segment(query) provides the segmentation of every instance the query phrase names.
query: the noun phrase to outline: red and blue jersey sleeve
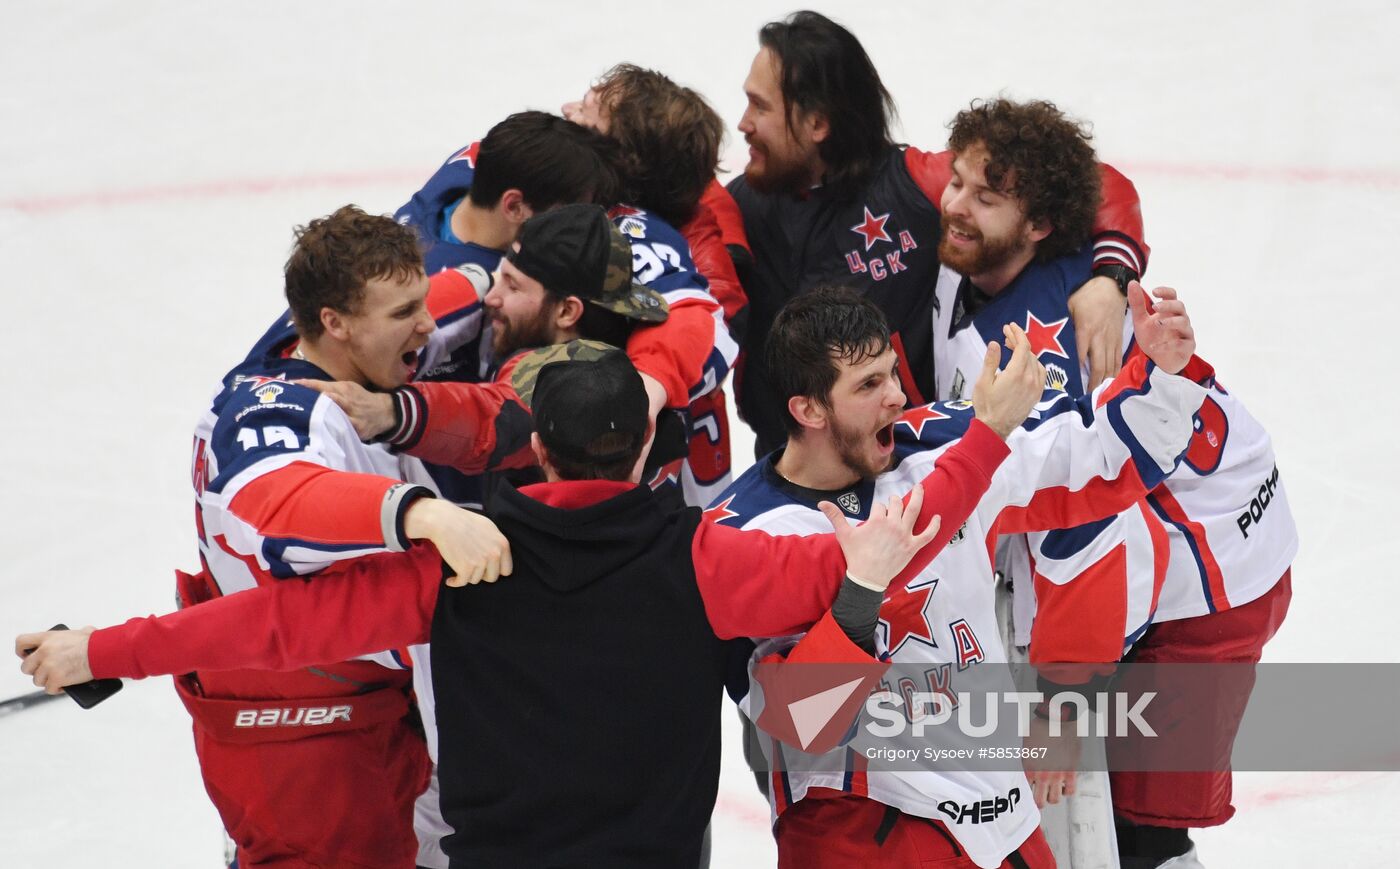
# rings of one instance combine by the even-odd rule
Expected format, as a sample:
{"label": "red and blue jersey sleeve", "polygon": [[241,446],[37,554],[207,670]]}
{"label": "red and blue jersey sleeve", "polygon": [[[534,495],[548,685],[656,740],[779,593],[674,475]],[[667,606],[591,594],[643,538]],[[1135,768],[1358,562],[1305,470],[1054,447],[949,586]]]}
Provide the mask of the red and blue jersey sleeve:
{"label": "red and blue jersey sleeve", "polygon": [[671,314],[664,323],[634,329],[626,350],[638,369],[656,379],[667,391],[667,407],[685,407],[691,400],[715,390],[723,381],[738,354],[738,346],[727,330],[724,309],[710,291],[708,281],[696,266],[685,238],[662,220],[640,209],[620,206],[610,212],[614,223],[631,243],[633,258],[633,280],[660,293],[667,300]]}
{"label": "red and blue jersey sleeve", "polygon": [[397,463],[381,448],[363,446],[342,412],[327,398],[280,375],[247,377],[223,393],[208,443],[195,443],[201,478],[197,483],[202,550],[213,565],[225,593],[270,579],[310,574],[335,561],[385,550],[401,550],[409,544],[402,534],[402,515],[413,498],[430,492],[384,473]]}

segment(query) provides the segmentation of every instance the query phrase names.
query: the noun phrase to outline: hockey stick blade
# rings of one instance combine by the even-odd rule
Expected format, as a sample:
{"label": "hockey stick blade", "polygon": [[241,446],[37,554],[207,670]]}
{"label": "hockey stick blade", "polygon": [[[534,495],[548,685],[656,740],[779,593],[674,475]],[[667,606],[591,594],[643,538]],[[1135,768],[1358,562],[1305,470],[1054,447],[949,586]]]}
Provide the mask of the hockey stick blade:
{"label": "hockey stick blade", "polygon": [[59,698],[63,696],[62,694],[51,695],[41,690],[0,701],[0,717],[23,711]]}

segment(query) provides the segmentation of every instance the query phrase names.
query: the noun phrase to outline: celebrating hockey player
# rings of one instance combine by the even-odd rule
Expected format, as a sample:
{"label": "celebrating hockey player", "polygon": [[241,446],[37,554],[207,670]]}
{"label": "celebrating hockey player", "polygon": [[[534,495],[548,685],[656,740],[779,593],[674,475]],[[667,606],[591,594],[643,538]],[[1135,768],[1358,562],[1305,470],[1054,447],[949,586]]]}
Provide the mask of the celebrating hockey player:
{"label": "celebrating hockey player", "polygon": [[[749,165],[728,187],[740,211],[755,265],[752,279],[745,277],[750,313],[738,400],[741,413],[756,432],[758,456],[783,443],[782,399],[772,394],[776,374],[767,369],[764,342],[776,312],[787,300],[820,284],[855,286],[879,304],[891,324],[893,347],[901,362],[901,387],[912,405],[935,397],[932,363],[935,342],[930,320],[936,272],[940,198],[949,177],[949,156],[895,145],[889,133],[894,104],[862,46],[850,32],[816,12],[802,11],[761,28],[760,47],[744,85],[748,104],[738,126],[749,146]],[[1146,252],[1135,190],[1124,177],[1106,165],[1103,170],[1104,203],[1095,222],[1097,279],[1076,294],[1074,311],[1082,336],[1093,336],[1089,353],[1096,381],[1116,370],[1121,349],[1122,289],[1145,268]]]}
{"label": "celebrating hockey player", "polygon": [[[1021,323],[1047,373],[1047,385],[1075,397],[1085,393],[1070,308],[1074,290],[1090,278],[1091,258],[1088,246],[1099,195],[1099,167],[1087,133],[1048,102],[976,101],[950,123],[951,178],[943,193],[939,277],[937,287],[935,366],[939,398],[959,400],[980,366],[986,341],[998,335],[1005,322]],[[1040,670],[1044,688],[1052,692],[1062,684],[1081,685],[1107,674],[1133,637],[1145,627],[1161,583],[1165,534],[1141,502],[1119,516],[1079,526],[1002,537],[997,544],[998,596],[1009,653],[1018,661],[1023,647]],[[1029,776],[1037,803],[1059,804],[1061,794],[1075,794],[1076,772],[1033,770]],[[1090,788],[1102,813],[1092,831],[1085,817],[1089,803],[1075,806],[1085,836],[1096,836],[1106,857],[1111,839],[1105,775],[1098,772]],[[1046,814],[1044,827],[1052,847],[1067,858],[1068,815],[1063,809]]]}
{"label": "celebrating hockey player", "polygon": [[[1141,287],[1130,285],[1135,333],[1142,351],[1093,402],[1052,393],[1033,419],[1007,437],[1013,451],[955,543],[944,550],[928,569],[888,596],[871,595],[869,624],[882,626],[873,648],[883,660],[916,663],[933,677],[952,668],[1005,660],[994,613],[992,572],[986,544],[999,532],[1059,527],[1113,514],[1140,497],[1174,466],[1186,444],[1205,389],[1178,371],[1205,377],[1205,365],[1191,356],[1195,341],[1184,308],[1171,290],[1159,290],[1156,311],[1150,313]],[[961,437],[969,420],[965,404],[934,404],[904,413],[905,397],[898,383],[898,360],[882,315],[872,301],[851,291],[823,289],[790,301],[774,325],[769,352],[785,361],[777,368],[789,434],[787,445],[745,472],[707,514],[718,524],[799,535],[820,531],[825,523],[815,506],[820,500],[839,503],[851,522],[863,518],[872,505],[907,489],[946,446]],[[1032,800],[1020,800],[1015,810],[975,826],[946,820],[937,808],[945,799],[965,803],[1029,791],[1022,772],[946,773],[934,768],[911,774],[870,769],[852,757],[853,768],[828,772],[804,772],[797,757],[774,759],[771,793],[781,866],[907,865],[937,854],[960,866],[1053,866]],[[1002,376],[1027,377],[1039,388],[1045,379],[1024,332],[1014,325],[1006,327],[1012,356]],[[980,383],[996,368],[1001,348],[987,347]],[[1132,426],[1132,437],[1107,421],[1110,416]],[[760,659],[781,646],[764,645],[755,654]],[[849,660],[849,650],[835,650],[836,660]]]}
{"label": "celebrating hockey player", "polygon": [[[1288,567],[1298,547],[1296,534],[1268,435],[1234,395],[1213,384],[1182,465],[1156,489],[1115,521],[1028,535],[1029,560],[1017,559],[1018,540],[1008,541],[1012,557],[997,565],[1016,582],[1016,634],[1036,665],[1070,662],[1112,662],[1129,647],[1132,662],[1255,663],[1286,612],[1291,589]],[[1067,253],[1088,240],[1092,210],[1094,158],[1087,133],[1048,103],[1000,99],[974,103],[949,125],[955,179],[944,192],[938,329],[949,337],[937,356],[940,396],[961,398],[986,340],[1008,321],[1025,323],[1054,384],[1074,395],[1083,393],[1067,299],[1091,269],[1087,252]],[[1249,692],[1241,691],[1219,704],[1219,753],[1209,770],[1170,772],[1115,771],[1111,776],[1120,860],[1125,867],[1196,866],[1186,828],[1219,825],[1232,815],[1228,752]],[[1111,750],[1129,768],[1135,746],[1115,743]],[[1056,775],[1041,773],[1034,787],[1049,794]],[[1056,668],[1081,679],[1104,669]],[[1093,835],[1109,840],[1106,811]],[[1077,836],[1090,826],[1085,814],[1078,814]]]}
{"label": "celebrating hockey player", "polygon": [[[229,375],[197,426],[192,466],[202,574],[182,577],[179,592],[184,606],[315,573],[336,562],[378,552],[404,550],[415,539],[432,539],[463,581],[491,580],[511,570],[508,547],[489,520],[432,497],[432,489],[404,481],[427,481],[419,462],[361,442],[348,419],[331,400],[291,381],[342,379],[386,390],[404,383],[414,375],[420,353],[434,338],[434,321],[424,305],[429,288],[414,232],[349,205],[300,229],[285,271],[293,332],[278,322]],[[177,690],[194,720],[194,735],[207,790],[235,843],[240,865],[411,865],[417,850],[412,828],[412,804],[427,782],[430,762],[412,716],[408,674],[396,654],[369,660],[324,659],[311,668],[279,673],[251,670],[185,673],[176,679]],[[313,727],[309,709],[349,710]],[[250,716],[262,726],[244,726]]]}

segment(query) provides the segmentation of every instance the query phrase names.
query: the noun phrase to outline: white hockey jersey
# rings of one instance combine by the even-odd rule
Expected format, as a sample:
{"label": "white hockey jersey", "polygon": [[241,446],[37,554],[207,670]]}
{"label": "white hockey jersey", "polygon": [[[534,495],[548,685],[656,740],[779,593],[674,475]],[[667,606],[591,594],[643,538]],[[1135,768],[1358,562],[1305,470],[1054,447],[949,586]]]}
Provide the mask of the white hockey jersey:
{"label": "white hockey jersey", "polygon": [[1300,541],[1269,434],[1236,396],[1215,380],[1197,415],[1197,426],[1179,468],[1147,496],[1146,502],[1165,527],[1170,548],[1165,580],[1153,619],[1154,623],[1201,616],[1249,603],[1273,588],[1296,558]]}
{"label": "white hockey jersey", "polygon": [[[1086,521],[1122,510],[1171,470],[1191,435],[1193,414],[1206,390],[1183,377],[1167,375],[1139,357],[1098,393],[1098,408],[1087,397],[1074,402],[1062,394],[1038,406],[1031,419],[1008,439],[1012,450],[972,517],[932,563],[882,604],[876,642],[882,659],[920,666],[930,683],[915,690],[956,691],[957,673],[984,662],[1005,662],[994,610],[994,582],[989,548],[998,533],[1053,527],[1065,520]],[[800,753],[777,747],[782,754],[770,793],[774,817],[815,786],[863,795],[918,816],[945,819],[965,851],[980,866],[995,867],[1034,831],[1040,819],[1020,770],[975,772],[926,769],[907,771],[872,769],[861,755],[849,751],[845,770],[804,770]],[[866,518],[872,503],[905,493],[930,471],[939,455],[965,432],[973,417],[969,402],[927,405],[907,412],[895,426],[898,466],[842,492],[815,492],[787,482],[774,471],[775,453],[748,470],[708,512],[712,521],[779,534],[817,534],[830,527],[815,505],[825,499],[840,505],[853,523]],[[942,810],[950,801],[960,806],[997,799],[1014,807],[990,820]],[[752,661],[792,645],[790,639],[761,643]],[[742,705],[752,721],[762,715],[753,691]]]}
{"label": "white hockey jersey", "polygon": [[[996,565],[1013,591],[1011,625],[1015,647],[1029,647],[1030,662],[1113,662],[1148,628],[1165,576],[1167,553],[1165,532],[1153,513],[1141,502],[1116,517],[1047,531],[1005,536],[998,542]],[[1082,396],[1087,373],[1079,366],[1077,342],[1069,312],[1069,296],[1090,276],[1091,256],[1088,248],[1048,263],[1031,262],[1012,282],[993,297],[982,296],[962,274],[941,266],[937,288],[939,341],[935,343],[935,368],[940,400],[965,398],[981,366],[988,341],[1004,342],[1002,327],[1008,322],[1022,326],[1047,374],[1047,390]]]}

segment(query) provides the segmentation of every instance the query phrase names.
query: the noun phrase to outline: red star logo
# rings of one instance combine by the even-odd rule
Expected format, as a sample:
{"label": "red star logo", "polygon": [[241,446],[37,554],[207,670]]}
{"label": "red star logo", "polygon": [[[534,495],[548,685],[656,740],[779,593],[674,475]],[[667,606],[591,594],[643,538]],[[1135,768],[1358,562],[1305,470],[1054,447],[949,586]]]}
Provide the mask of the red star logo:
{"label": "red star logo", "polygon": [[896,422],[908,426],[913,433],[915,438],[920,438],[925,424],[931,421],[950,419],[951,417],[934,409],[932,405],[926,405],[906,411]]}
{"label": "red star logo", "polygon": [[877,217],[873,215],[867,205],[864,209],[864,221],[850,228],[854,232],[863,236],[866,251],[870,250],[876,241],[892,242],[885,229],[885,225],[890,216],[888,212]]}
{"label": "red star logo", "polygon": [[625,205],[616,205],[608,211],[609,217],[613,219],[630,216],[637,216],[643,214],[641,210]]}
{"label": "red star logo", "polygon": [[1031,344],[1031,352],[1037,356],[1047,352],[1068,359],[1068,355],[1059,339],[1059,335],[1068,323],[1068,317],[1049,323],[1043,323],[1032,313],[1028,312],[1025,330]]}
{"label": "red star logo", "polygon": [[932,636],[932,629],[924,611],[939,581],[935,577],[925,585],[917,587],[908,586],[902,592],[898,592],[883,604],[880,611],[880,622],[886,626],[886,649],[889,656],[895,655],[906,640],[912,638],[937,649],[937,645]]}
{"label": "red star logo", "polygon": [[466,161],[471,168],[475,169],[475,163],[479,150],[480,142],[474,142],[451,157],[447,162],[452,163],[462,161]]}
{"label": "red star logo", "polygon": [[270,376],[257,375],[245,378],[242,382],[246,384],[250,384],[250,389],[255,390],[268,383],[275,382],[286,383],[285,375]]}
{"label": "red star logo", "polygon": [[719,523],[729,518],[733,518],[741,515],[728,509],[730,505],[736,496],[731,495],[724,500],[713,505],[705,511],[703,515],[707,520],[715,523]]}

